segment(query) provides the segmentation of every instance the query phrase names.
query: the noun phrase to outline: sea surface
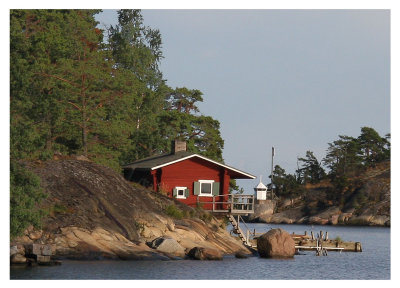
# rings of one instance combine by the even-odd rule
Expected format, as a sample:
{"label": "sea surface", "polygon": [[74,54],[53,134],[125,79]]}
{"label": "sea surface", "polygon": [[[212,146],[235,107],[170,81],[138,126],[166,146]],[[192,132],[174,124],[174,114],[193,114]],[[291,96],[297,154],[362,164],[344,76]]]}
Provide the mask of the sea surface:
{"label": "sea surface", "polygon": [[328,256],[316,256],[314,252],[300,252],[305,255],[295,255],[294,259],[285,260],[279,259],[266,259],[255,256],[244,259],[237,259],[233,256],[227,256],[221,261],[174,260],[168,261],[153,260],[139,261],[63,261],[61,266],[47,267],[43,266],[35,267],[10,267],[10,279],[145,279],[149,280],[162,279],[211,279],[215,280],[224,279],[228,280],[237,279],[249,280],[253,279],[266,280],[305,279],[309,280],[318,279],[334,280],[339,279],[390,279],[390,228],[376,227],[330,226],[308,225],[297,225],[247,224],[250,229],[256,229],[256,232],[266,232],[272,228],[282,228],[290,233],[302,234],[306,231],[313,231],[316,235],[320,230],[328,232],[330,240],[339,237],[344,241],[361,241],[363,252],[359,253],[349,252],[328,252]]}

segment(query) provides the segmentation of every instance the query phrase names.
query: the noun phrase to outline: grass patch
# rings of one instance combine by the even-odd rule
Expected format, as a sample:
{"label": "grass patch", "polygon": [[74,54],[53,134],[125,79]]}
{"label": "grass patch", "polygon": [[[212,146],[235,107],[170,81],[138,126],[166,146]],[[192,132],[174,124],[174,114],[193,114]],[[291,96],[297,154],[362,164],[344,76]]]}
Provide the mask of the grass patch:
{"label": "grass patch", "polygon": [[62,204],[58,203],[57,203],[52,206],[46,211],[48,215],[53,216],[57,215],[55,214],[73,213],[72,209],[69,208]]}
{"label": "grass patch", "polygon": [[205,212],[203,213],[198,217],[205,222],[210,222],[212,219],[212,215],[209,213]]}
{"label": "grass patch", "polygon": [[174,205],[170,205],[166,207],[165,212],[167,215],[177,219],[182,219],[184,217],[184,213],[178,208]]}

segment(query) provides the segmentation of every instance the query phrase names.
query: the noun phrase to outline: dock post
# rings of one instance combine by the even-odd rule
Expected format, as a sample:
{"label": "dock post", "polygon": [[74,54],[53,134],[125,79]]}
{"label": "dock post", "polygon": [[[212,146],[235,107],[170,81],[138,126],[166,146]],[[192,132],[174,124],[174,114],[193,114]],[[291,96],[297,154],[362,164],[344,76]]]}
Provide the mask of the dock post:
{"label": "dock post", "polygon": [[317,238],[316,243],[316,256],[320,256],[320,251],[319,242]]}
{"label": "dock post", "polygon": [[328,231],[326,231],[325,237],[325,241],[328,241]]}
{"label": "dock post", "polygon": [[322,242],[323,236],[323,232],[321,229],[319,237],[321,240]]}
{"label": "dock post", "polygon": [[314,235],[312,230],[311,233],[311,240],[314,240]]}
{"label": "dock post", "polygon": [[251,243],[249,241],[250,236],[250,232],[248,229],[246,235],[246,240],[247,244]]}
{"label": "dock post", "polygon": [[307,231],[306,232],[305,230],[304,235],[307,236]]}

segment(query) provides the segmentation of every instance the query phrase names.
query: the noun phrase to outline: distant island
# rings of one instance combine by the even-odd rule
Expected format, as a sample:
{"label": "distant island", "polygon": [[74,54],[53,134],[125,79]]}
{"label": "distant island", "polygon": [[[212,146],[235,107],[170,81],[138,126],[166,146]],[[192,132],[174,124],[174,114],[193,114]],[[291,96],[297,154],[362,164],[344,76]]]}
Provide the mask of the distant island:
{"label": "distant island", "polygon": [[246,219],[250,222],[297,224],[335,225],[385,226],[390,228],[390,178],[390,161],[386,161],[378,164],[373,168],[369,168],[359,176],[348,179],[348,186],[340,201],[335,200],[335,186],[327,179],[315,184],[308,184],[304,186],[303,194],[292,198],[283,198],[271,200],[258,201],[255,207],[255,213],[251,215]]}
{"label": "distant island", "polygon": [[259,201],[254,215],[249,216],[249,220],[270,223],[281,223],[349,225],[367,225],[390,226],[390,181],[391,177],[390,166],[390,134],[381,137],[372,127],[361,127],[361,131],[358,137],[339,135],[339,139],[329,143],[326,155],[321,161],[317,159],[312,151],[307,151],[306,156],[297,158],[299,167],[294,174],[287,174],[283,168],[278,165],[275,166],[272,175],[272,181],[273,193],[269,200]]}

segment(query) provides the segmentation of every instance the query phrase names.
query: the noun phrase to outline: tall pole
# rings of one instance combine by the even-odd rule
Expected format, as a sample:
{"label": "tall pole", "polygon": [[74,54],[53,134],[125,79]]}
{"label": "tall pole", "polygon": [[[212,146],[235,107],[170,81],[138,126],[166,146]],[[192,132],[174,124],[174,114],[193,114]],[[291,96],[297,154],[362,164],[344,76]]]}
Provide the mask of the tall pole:
{"label": "tall pole", "polygon": [[272,158],[271,163],[271,201],[273,197],[273,165],[274,151],[274,147],[272,147],[272,156],[271,160]]}

